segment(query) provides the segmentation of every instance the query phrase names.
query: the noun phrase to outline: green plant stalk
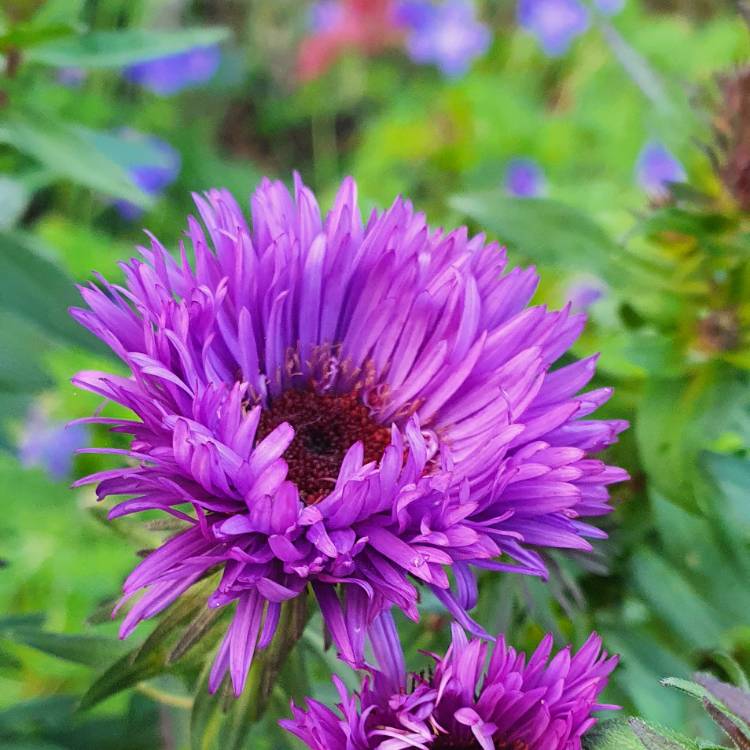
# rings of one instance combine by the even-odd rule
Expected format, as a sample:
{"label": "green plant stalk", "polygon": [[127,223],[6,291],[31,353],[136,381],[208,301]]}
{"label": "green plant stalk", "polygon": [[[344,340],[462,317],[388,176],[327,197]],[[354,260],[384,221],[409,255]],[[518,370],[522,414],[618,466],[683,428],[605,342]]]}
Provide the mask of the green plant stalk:
{"label": "green plant stalk", "polygon": [[248,712],[247,718],[253,724],[258,722],[263,716],[271,698],[273,690],[285,661],[302,636],[309,617],[306,594],[303,594],[287,602],[283,606],[276,634],[268,648],[255,656],[242,697]]}

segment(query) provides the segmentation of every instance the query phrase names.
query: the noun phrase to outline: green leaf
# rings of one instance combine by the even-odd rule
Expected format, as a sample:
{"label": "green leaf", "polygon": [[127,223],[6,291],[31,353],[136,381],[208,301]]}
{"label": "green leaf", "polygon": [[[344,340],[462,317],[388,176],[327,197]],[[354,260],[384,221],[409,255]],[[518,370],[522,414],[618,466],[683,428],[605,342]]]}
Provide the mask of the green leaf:
{"label": "green leaf", "polygon": [[177,627],[195,616],[206,607],[206,599],[209,591],[216,587],[216,577],[210,577],[198,583],[171,606],[160,619],[156,627],[143,643],[120,658],[95,680],[81,700],[80,709],[87,709],[115,694],[132,687],[142,681],[168,671],[170,665],[169,658],[182,631]]}
{"label": "green leaf", "polygon": [[724,501],[721,505],[721,510],[729,524],[746,536],[750,538],[750,503],[748,499],[750,495],[750,460],[740,457],[707,452],[703,457],[703,463],[718,486],[722,493]]}
{"label": "green leaf", "polygon": [[665,686],[674,687],[701,701],[713,719],[726,733],[740,750],[750,750],[750,694],[718,680],[711,675],[697,674],[694,681],[675,678],[666,678],[662,682]]}
{"label": "green leaf", "polygon": [[78,184],[145,207],[150,205],[151,199],[136,187],[126,171],[93,143],[93,137],[87,136],[86,129],[65,122],[50,114],[15,111],[4,121],[0,138],[22,152],[34,158],[61,178],[68,179]]}
{"label": "green leaf", "polygon": [[114,657],[125,652],[126,648],[121,642],[104,636],[63,634],[46,632],[42,630],[20,629],[13,633],[12,640],[18,642],[62,659],[91,667],[100,668]]}
{"label": "green leaf", "polygon": [[36,45],[41,44],[71,36],[81,27],[65,22],[59,22],[44,24],[33,22],[14,25],[7,33],[0,35],[0,53],[13,49],[27,50]]}
{"label": "green leaf", "polygon": [[698,464],[698,455],[721,433],[739,402],[747,398],[745,385],[732,373],[722,368],[705,366],[692,377],[683,379],[665,379],[653,377],[648,380],[637,408],[635,427],[640,456],[650,481],[668,500],[694,512],[700,509],[702,494],[708,490],[713,491]]}
{"label": "green leaf", "polygon": [[[39,251],[40,243],[29,235],[16,233],[12,234],[0,234],[0,311],[7,311],[34,324],[54,340],[85,347],[98,351],[102,351],[95,339],[73,320],[68,313],[68,308],[81,302],[73,280],[63,269]],[[8,345],[23,346],[24,342],[12,342]]]}
{"label": "green leaf", "polygon": [[191,739],[190,750],[238,750],[250,746],[247,741],[249,733],[262,719],[280,670],[289,654],[301,638],[308,616],[307,602],[303,595],[286,602],[283,606],[277,633],[269,647],[255,656],[243,693],[235,700],[227,677],[214,695],[208,693],[209,663],[204,669],[196,689],[190,726]]}
{"label": "green leaf", "polygon": [[52,41],[30,49],[27,56],[29,60],[57,67],[116,68],[185,51],[192,48],[213,45],[229,37],[228,29],[220,27],[206,27],[164,31],[152,31],[144,29],[131,29],[120,31],[96,31],[74,37]]}
{"label": "green leaf", "polygon": [[702,648],[720,645],[723,634],[722,623],[717,612],[698,594],[682,574],[660,556],[648,550],[641,550],[634,555],[631,566],[634,583],[648,601],[653,610],[669,623],[670,627],[694,648]]}
{"label": "green leaf", "polygon": [[502,242],[510,245],[535,262],[564,267],[572,266],[585,268],[605,278],[614,279],[623,272],[619,267],[622,252],[605,231],[587,216],[574,208],[562,203],[547,199],[526,199],[510,197],[500,190],[492,190],[455,196],[450,201],[451,207],[474,220],[484,229],[491,231]]}
{"label": "green leaf", "polygon": [[695,741],[671,731],[637,718],[615,719],[601,722],[589,731],[584,738],[584,750],[698,750],[699,746]]}
{"label": "green leaf", "polygon": [[14,226],[25,210],[30,199],[30,192],[21,181],[0,174],[0,232],[10,229]]}
{"label": "green leaf", "polygon": [[640,719],[632,719],[628,722],[633,732],[638,738],[647,750],[696,750],[698,746],[695,742],[685,737],[682,737],[670,731],[665,732],[663,729],[658,729]]}

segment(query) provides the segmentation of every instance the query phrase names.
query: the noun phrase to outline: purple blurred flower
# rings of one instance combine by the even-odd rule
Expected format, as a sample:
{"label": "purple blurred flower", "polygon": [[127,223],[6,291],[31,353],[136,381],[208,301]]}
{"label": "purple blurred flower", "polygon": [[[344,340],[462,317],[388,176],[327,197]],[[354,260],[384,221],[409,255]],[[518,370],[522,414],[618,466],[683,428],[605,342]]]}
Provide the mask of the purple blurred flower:
{"label": "purple blurred flower", "polygon": [[[153,147],[159,155],[160,159],[158,163],[150,164],[133,164],[127,169],[135,185],[148,195],[153,196],[158,196],[170,185],[174,182],[180,172],[181,164],[180,154],[167,142],[157,137],[140,133],[129,128],[125,128],[118,131],[119,135],[133,141],[146,143]],[[114,205],[119,214],[127,221],[135,221],[143,214],[143,208],[126,200],[115,200]]]}
{"label": "purple blurred flower", "polygon": [[595,0],[595,5],[598,10],[608,15],[613,15],[620,12],[624,8],[625,0]]}
{"label": "purple blurred flower", "polygon": [[57,82],[68,88],[80,88],[86,80],[88,74],[85,69],[77,67],[64,67],[57,70],[56,75]]}
{"label": "purple blurred flower", "polygon": [[587,8],[578,0],[519,0],[517,10],[518,24],[535,36],[545,53],[551,56],[560,56],[567,51],[571,43],[588,29],[590,20]]}
{"label": "purple blurred flower", "polygon": [[644,146],[639,155],[636,166],[636,177],[639,184],[652,197],[664,197],[669,194],[669,183],[683,182],[686,178],[686,174],[681,164],[661,142],[651,141]]}
{"label": "purple blurred flower", "polygon": [[26,467],[38,466],[44,468],[51,478],[58,480],[66,479],[71,473],[74,453],[88,444],[88,431],[84,425],[76,424],[68,426],[64,423],[52,420],[42,405],[36,404],[30,410],[22,430],[18,450],[20,463]]}
{"label": "purple blurred flower", "polygon": [[407,51],[412,60],[421,64],[434,64],[447,76],[453,77],[465,73],[475,59],[486,52],[491,42],[490,30],[476,19],[474,4],[469,0],[446,0],[438,5],[426,0],[403,0],[397,8],[397,18],[408,30],[406,43]]}
{"label": "purple blurred flower", "polygon": [[[345,179],[328,216],[322,217],[313,193],[296,177],[292,195],[282,183],[263,180],[251,200],[252,230],[229,192],[214,190],[195,200],[207,232],[191,217],[186,234],[195,254],[192,267],[184,247],[178,261],[155,239],[124,267],[128,290],[105,282],[81,290],[89,309],[72,311],[78,321],[107,343],[132,371],[130,378],[103,372],[79,372],[73,382],[132,410],[135,420],[102,420],[134,438],[127,454],[138,463],[85,478],[80,483],[98,483],[97,496],[126,495],[109,517],[160,508],[190,525],[141,562],[123,585],[126,599],[146,589],[122,622],[121,635],[126,637],[140,621],[160,612],[211,570],[221,567],[224,576],[207,604],[214,608],[237,601],[237,610],[210,675],[213,690],[229,670],[237,693],[242,689],[254,651],[272,640],[283,601],[299,596],[310,584],[342,659],[361,666],[366,628],[381,611],[395,606],[417,621],[417,582],[425,583],[465,627],[484,633],[466,614],[476,602],[476,583],[469,566],[546,576],[545,564],[534,546],[591,550],[588,539],[606,536],[581,518],[609,513],[607,485],[627,478],[626,473],[587,456],[611,444],[626,423],[586,419],[611,395],[606,387],[579,394],[594,374],[594,357],[549,371],[582,331],[583,317],[527,305],[539,281],[533,270],[506,269],[505,251],[462,228],[449,233],[432,230],[403,198],[362,224],[354,180]],[[452,592],[445,567],[453,566],[457,588]]]}
{"label": "purple blurred flower", "polygon": [[565,648],[550,659],[553,643],[551,634],[545,637],[527,663],[525,655],[512,649],[500,635],[487,664],[488,643],[479,639],[468,641],[460,627],[453,625],[453,643],[443,658],[434,655],[435,664],[429,671],[407,675],[397,633],[386,617],[381,627],[373,629],[373,646],[383,670],[365,678],[359,693],[351,697],[340,679],[333,677],[341,699],[337,712],[309,698],[307,713],[292,704],[293,719],[280,721],[283,727],[297,736],[312,750],[367,750],[386,747],[390,750],[453,748],[475,748],[479,750],[581,750],[581,738],[596,722],[591,712],[618,708],[596,702],[618,660],[602,652],[600,638],[594,633],[576,654]]}
{"label": "purple blurred flower", "polygon": [[220,65],[221,52],[217,44],[206,47],[198,47],[182,52],[138,63],[126,68],[123,73],[126,79],[144,87],[159,95],[166,96],[175,94],[186,88],[206,82],[212,78]]}
{"label": "purple blurred flower", "polygon": [[345,15],[345,9],[341,0],[320,0],[312,5],[310,9],[310,20],[309,24],[311,32],[318,34],[329,32],[339,26],[343,20]]}
{"label": "purple blurred flower", "polygon": [[568,287],[566,296],[570,303],[571,309],[575,312],[585,313],[591,306],[604,297],[608,289],[607,285],[600,278],[593,276],[575,278]]}
{"label": "purple blurred flower", "polygon": [[540,166],[533,160],[525,158],[518,158],[510,161],[506,169],[505,178],[505,188],[509,194],[518,197],[529,198],[538,197],[544,194],[546,187],[546,182],[544,173]]}

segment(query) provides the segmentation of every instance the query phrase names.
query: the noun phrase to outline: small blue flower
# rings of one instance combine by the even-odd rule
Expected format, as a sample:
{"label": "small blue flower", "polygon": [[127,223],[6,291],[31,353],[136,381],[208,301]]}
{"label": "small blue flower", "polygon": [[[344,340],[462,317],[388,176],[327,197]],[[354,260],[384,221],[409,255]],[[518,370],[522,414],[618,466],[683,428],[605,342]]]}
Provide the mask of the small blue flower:
{"label": "small blue flower", "polygon": [[491,34],[487,26],[477,20],[473,3],[468,0],[448,0],[438,5],[422,0],[405,0],[399,4],[397,11],[398,20],[408,29],[406,48],[411,59],[420,64],[435,64],[445,76],[456,77],[467,72],[474,60],[486,52],[491,42]]}
{"label": "small blue flower", "polygon": [[206,82],[212,78],[218,69],[221,59],[221,51],[217,45],[206,47],[197,47],[187,51],[135,64],[126,68],[123,74],[126,79],[144,87],[159,95],[166,96],[175,94],[188,87]]}
{"label": "small blue flower", "polygon": [[[161,157],[158,163],[148,164],[135,164],[130,166],[128,170],[131,178],[135,185],[148,195],[153,196],[158,196],[170,185],[174,182],[179,173],[181,166],[181,158],[179,153],[167,142],[157,137],[143,134],[131,129],[121,129],[120,136],[131,140],[144,142],[150,145],[160,153]],[[126,200],[116,200],[114,206],[125,221],[134,221],[142,215],[144,209]]]}
{"label": "small blue flower", "polygon": [[505,188],[510,195],[525,198],[532,198],[542,196],[546,189],[546,181],[544,173],[540,166],[533,160],[526,158],[517,158],[510,161],[505,171]]}
{"label": "small blue flower", "polygon": [[59,84],[68,88],[80,88],[86,80],[87,76],[87,72],[85,69],[77,67],[64,67],[57,70],[56,79]]}
{"label": "small blue flower", "polygon": [[85,425],[78,424],[70,425],[52,420],[45,409],[39,404],[35,404],[28,413],[19,442],[18,449],[19,460],[24,467],[42,467],[52,479],[64,480],[71,474],[74,453],[77,449],[85,447],[88,443],[88,431]]}
{"label": "small blue flower", "polygon": [[613,15],[620,12],[624,8],[625,0],[595,0],[595,7],[601,12],[608,15]]}
{"label": "small blue flower", "polygon": [[594,304],[606,296],[609,287],[600,278],[590,275],[586,275],[575,278],[568,286],[566,292],[566,298],[570,302],[572,312],[576,313],[585,312]]}
{"label": "small blue flower", "polygon": [[669,193],[669,183],[683,182],[686,178],[686,174],[682,165],[664,145],[657,141],[649,141],[640,152],[636,166],[636,176],[638,184],[652,197],[663,197]]}
{"label": "small blue flower", "polygon": [[590,21],[589,10],[578,0],[519,0],[517,11],[518,24],[535,37],[547,55],[554,57],[564,55],[574,40],[588,29]]}
{"label": "small blue flower", "polygon": [[330,31],[338,26],[344,17],[344,8],[341,0],[319,0],[311,6],[309,16],[309,27],[312,32],[316,34],[325,33]]}

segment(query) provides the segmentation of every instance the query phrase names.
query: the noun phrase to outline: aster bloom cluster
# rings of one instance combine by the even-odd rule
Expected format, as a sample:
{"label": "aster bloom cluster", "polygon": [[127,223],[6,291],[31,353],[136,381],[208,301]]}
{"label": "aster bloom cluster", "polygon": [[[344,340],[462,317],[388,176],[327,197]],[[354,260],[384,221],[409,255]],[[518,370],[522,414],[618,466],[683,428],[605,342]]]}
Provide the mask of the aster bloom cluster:
{"label": "aster bloom cluster", "polygon": [[[588,456],[612,443],[626,423],[587,418],[611,395],[607,387],[579,393],[594,374],[595,357],[551,369],[583,329],[584,316],[527,306],[538,281],[533,270],[507,269],[504,250],[480,236],[431,229],[403,198],[362,223],[354,181],[344,180],[329,214],[323,217],[310,190],[296,177],[292,194],[282,183],[264,180],[251,199],[252,227],[226,190],[195,197],[203,225],[191,217],[186,235],[194,261],[182,243],[178,261],[154,238],[139,258],[122,265],[127,286],[101,281],[81,291],[88,308],[73,311],[76,318],[111,347],[131,371],[129,376],[90,371],[78,373],[73,382],[131,410],[135,419],[92,417],[133,438],[129,450],[99,449],[129,456],[131,464],[89,476],[78,484],[96,483],[98,497],[127,496],[109,513],[111,518],[157,509],[174,515],[187,526],[138,564],[124,584],[125,600],[143,592],[122,621],[121,636],[164,609],[211,570],[221,569],[221,580],[206,604],[214,608],[236,602],[236,611],[214,663],[209,685],[215,690],[228,670],[239,694],[256,649],[272,642],[283,603],[312,589],[340,655],[350,665],[363,666],[366,628],[393,605],[417,620],[418,582],[430,588],[458,622],[476,634],[487,634],[467,615],[478,595],[472,567],[546,576],[540,548],[591,549],[588,539],[606,536],[581,519],[609,513],[607,485],[626,479],[625,472]],[[455,572],[456,589],[449,586],[448,566]]]}
{"label": "aster bloom cluster", "polygon": [[126,68],[123,74],[126,79],[162,96],[169,96],[178,93],[186,88],[207,82],[216,74],[221,61],[221,49],[216,45],[197,47],[181,52],[137,63]]}
{"label": "aster bloom cluster", "polygon": [[548,634],[527,662],[524,654],[518,653],[499,636],[488,662],[488,643],[479,639],[468,640],[462,630],[454,625],[452,644],[443,658],[433,654],[435,664],[429,672],[407,675],[394,628],[382,627],[372,641],[375,651],[384,655],[382,669],[365,678],[358,694],[350,696],[342,682],[334,677],[341,699],[338,713],[316,701],[309,699],[307,712],[292,705],[293,719],[280,723],[299,738],[312,750],[438,750],[581,750],[581,736],[594,724],[593,711],[618,708],[596,702],[618,660],[601,652],[600,638],[594,633],[575,655],[566,647],[551,659],[553,640]]}

